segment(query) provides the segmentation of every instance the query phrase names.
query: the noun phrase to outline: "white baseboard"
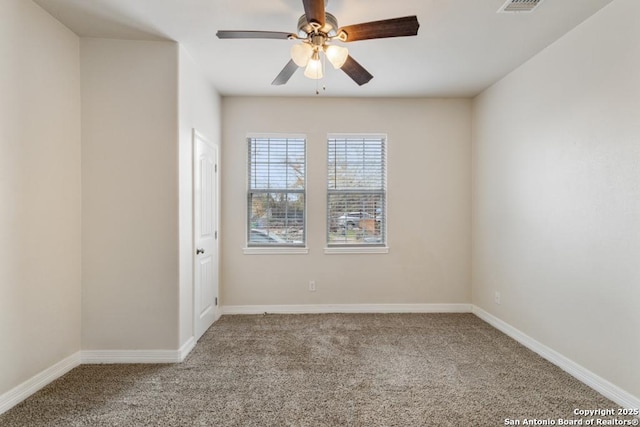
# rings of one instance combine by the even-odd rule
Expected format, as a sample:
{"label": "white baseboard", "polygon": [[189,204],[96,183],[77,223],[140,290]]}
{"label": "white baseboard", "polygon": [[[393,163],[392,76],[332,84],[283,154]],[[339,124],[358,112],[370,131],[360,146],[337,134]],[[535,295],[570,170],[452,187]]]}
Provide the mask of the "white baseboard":
{"label": "white baseboard", "polygon": [[41,372],[0,396],[0,414],[4,413],[50,383],[64,375],[81,364],[81,353],[77,352]]}
{"label": "white baseboard", "polygon": [[88,364],[150,364],[179,363],[183,361],[191,351],[195,348],[196,342],[192,335],[178,350],[83,350],[81,353],[81,364]]}
{"label": "white baseboard", "polygon": [[223,314],[262,314],[266,313],[275,314],[308,314],[331,313],[470,313],[472,309],[472,304],[317,304],[311,304],[309,305],[230,305],[221,307]]}
{"label": "white baseboard", "polygon": [[640,399],[636,397],[578,364],[554,350],[537,341],[510,325],[480,308],[474,305],[471,311],[478,317],[512,338],[571,375],[619,405],[623,408],[640,408]]}
{"label": "white baseboard", "polygon": [[179,350],[180,357],[179,362],[182,362],[195,347],[196,343],[196,341],[192,335]]}
{"label": "white baseboard", "polygon": [[178,350],[83,350],[81,353],[81,360],[82,364],[151,364],[178,363],[182,361],[188,352],[186,348],[182,348]]}

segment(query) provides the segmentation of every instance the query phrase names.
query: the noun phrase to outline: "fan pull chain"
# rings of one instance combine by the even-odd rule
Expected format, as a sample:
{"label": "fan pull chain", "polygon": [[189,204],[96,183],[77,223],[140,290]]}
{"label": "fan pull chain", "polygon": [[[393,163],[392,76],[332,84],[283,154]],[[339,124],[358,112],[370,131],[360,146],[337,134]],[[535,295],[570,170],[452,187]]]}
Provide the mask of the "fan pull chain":
{"label": "fan pull chain", "polygon": [[[324,74],[326,70],[326,55],[322,55],[322,67],[323,77],[322,79],[324,79]],[[320,79],[316,79],[316,95],[318,95],[320,94],[319,85],[319,81]],[[323,92],[326,91],[326,86],[324,83],[322,86],[322,90]]]}

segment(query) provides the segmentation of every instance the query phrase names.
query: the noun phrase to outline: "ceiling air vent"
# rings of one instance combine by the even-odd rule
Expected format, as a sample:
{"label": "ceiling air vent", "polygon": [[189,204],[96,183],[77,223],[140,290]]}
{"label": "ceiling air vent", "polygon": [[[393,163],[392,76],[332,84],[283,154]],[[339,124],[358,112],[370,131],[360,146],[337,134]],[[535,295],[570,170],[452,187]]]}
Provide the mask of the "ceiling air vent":
{"label": "ceiling air vent", "polygon": [[498,13],[521,12],[530,12],[534,10],[543,0],[508,0],[498,11]]}

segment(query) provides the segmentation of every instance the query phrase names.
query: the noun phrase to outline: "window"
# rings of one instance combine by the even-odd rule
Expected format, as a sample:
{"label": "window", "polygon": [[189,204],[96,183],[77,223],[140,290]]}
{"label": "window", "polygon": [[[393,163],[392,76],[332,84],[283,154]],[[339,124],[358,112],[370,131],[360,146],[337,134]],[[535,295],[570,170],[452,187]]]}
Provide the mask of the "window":
{"label": "window", "polygon": [[355,136],[330,136],[328,140],[328,181],[327,245],[332,246],[386,246],[386,137],[379,135]]}
{"label": "window", "polygon": [[271,136],[273,137],[248,137],[248,209],[247,246],[252,247],[305,246],[305,193],[306,141],[305,137]]}

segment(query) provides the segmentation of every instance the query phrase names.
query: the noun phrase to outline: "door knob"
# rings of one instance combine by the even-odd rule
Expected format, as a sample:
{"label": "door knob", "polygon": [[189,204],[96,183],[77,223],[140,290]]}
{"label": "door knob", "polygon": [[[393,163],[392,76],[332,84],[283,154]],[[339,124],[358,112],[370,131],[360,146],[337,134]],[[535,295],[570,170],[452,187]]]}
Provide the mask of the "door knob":
{"label": "door knob", "polygon": [[196,255],[201,254],[202,254],[206,251],[202,248],[197,248],[196,251]]}

